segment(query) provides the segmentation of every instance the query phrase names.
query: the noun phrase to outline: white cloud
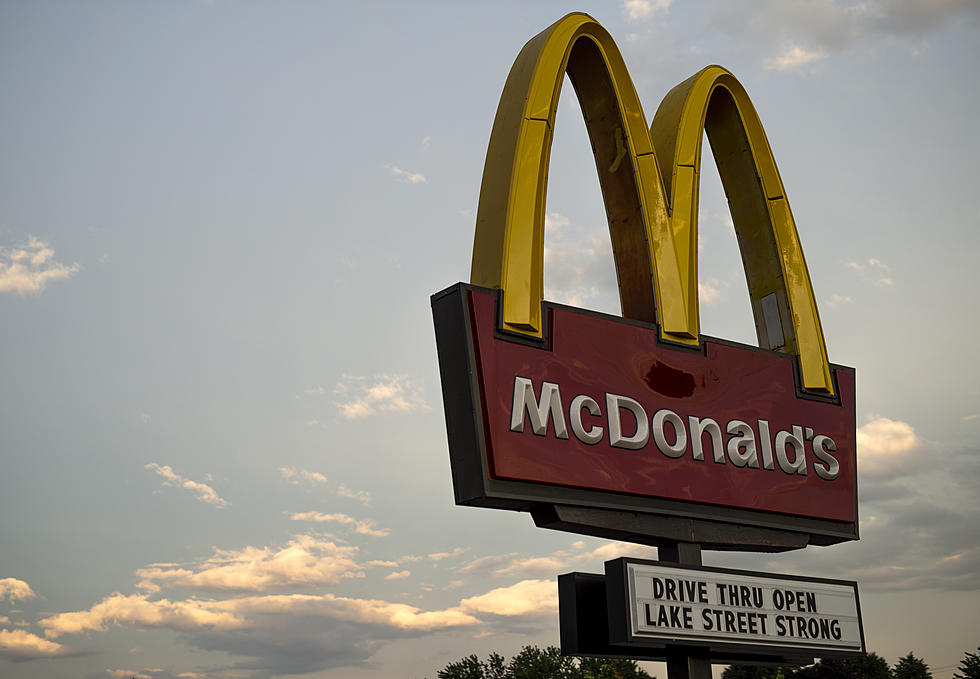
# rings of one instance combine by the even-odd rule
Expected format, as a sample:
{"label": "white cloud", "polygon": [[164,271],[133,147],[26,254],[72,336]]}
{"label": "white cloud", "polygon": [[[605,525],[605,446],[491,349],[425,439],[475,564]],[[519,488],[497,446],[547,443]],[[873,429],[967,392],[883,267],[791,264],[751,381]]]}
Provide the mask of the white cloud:
{"label": "white cloud", "polygon": [[434,562],[439,562],[445,559],[459,556],[467,551],[468,548],[460,547],[456,547],[450,552],[440,552],[427,554],[428,559]]}
{"label": "white cloud", "polygon": [[421,149],[423,153],[428,151],[431,146],[432,137],[428,135],[422,138],[421,145]]}
{"label": "white cloud", "polygon": [[556,212],[546,214],[545,219],[545,230],[547,234],[553,234],[569,224],[569,219],[561,214]]}
{"label": "white cloud", "polygon": [[173,564],[152,564],[137,571],[137,576],[143,579],[138,586],[144,590],[159,591],[162,585],[216,591],[240,591],[261,592],[272,588],[286,586],[336,584],[342,579],[360,577],[364,575],[355,559],[358,547],[341,545],[329,539],[307,535],[296,535],[281,549],[248,547],[240,550],[227,550],[215,549],[213,556],[196,565],[184,566]]}
{"label": "white cloud", "polygon": [[546,216],[546,235],[544,253],[545,297],[550,300],[576,307],[594,306],[605,301],[612,303],[619,302],[611,242],[606,229],[585,230],[556,211]]}
{"label": "white cloud", "polygon": [[404,374],[388,375],[383,374],[372,377],[345,376],[343,381],[337,384],[334,393],[348,398],[336,404],[343,418],[353,420],[379,414],[397,413],[401,414],[425,411],[430,409],[423,396],[421,387]]}
{"label": "white cloud", "polygon": [[626,553],[645,558],[656,558],[657,554],[654,548],[616,541],[605,543],[591,550],[585,550],[585,542],[577,541],[572,545],[573,551],[559,550],[545,556],[531,556],[515,553],[479,557],[457,568],[459,574],[487,574],[492,577],[520,577],[525,579],[544,578],[554,578],[558,572],[572,568],[596,568],[601,570],[603,562],[619,557]]}
{"label": "white cloud", "polygon": [[55,642],[43,638],[24,630],[12,630],[0,629],[0,656],[16,660],[24,660],[63,656],[74,654],[74,650]]}
{"label": "white cloud", "polygon": [[282,478],[288,482],[295,485],[300,485],[305,482],[310,484],[327,483],[328,479],[325,475],[319,472],[298,469],[294,467],[286,466],[277,468]]}
{"label": "white cloud", "polygon": [[852,297],[844,295],[835,294],[826,299],[826,305],[830,308],[834,308],[846,304],[850,304],[854,302]]}
{"label": "white cloud", "polygon": [[866,280],[872,282],[875,286],[882,287],[892,286],[894,282],[891,276],[891,268],[883,262],[875,258],[871,257],[863,262],[852,261],[847,263],[848,268],[852,269],[859,274]]}
{"label": "white cloud", "polygon": [[394,166],[388,165],[386,167],[394,178],[400,182],[411,184],[418,184],[427,183],[427,180],[424,174],[415,172],[411,172]]}
{"label": "white cloud", "polygon": [[341,483],[337,490],[337,494],[342,497],[359,500],[364,506],[371,506],[373,499],[371,493],[363,490],[353,490]]}
{"label": "white cloud", "polygon": [[630,21],[644,20],[649,18],[659,11],[667,12],[670,6],[672,0],[624,0],[622,4],[624,12]]}
{"label": "white cloud", "polygon": [[698,291],[700,303],[706,306],[713,306],[722,298],[721,283],[717,278],[712,278],[706,281],[698,283]]}
{"label": "white cloud", "polygon": [[380,529],[376,528],[376,521],[369,519],[359,520],[345,514],[339,513],[329,514],[313,511],[308,512],[294,513],[290,518],[295,521],[308,521],[320,523],[327,522],[333,522],[352,527],[356,533],[374,537],[384,537],[390,534],[390,529]]}
{"label": "white cloud", "polygon": [[766,69],[773,70],[788,71],[797,69],[812,63],[825,59],[827,55],[823,50],[817,49],[807,50],[795,44],[787,44],[777,57],[769,58],[763,61]]}
{"label": "white cloud", "polygon": [[66,279],[78,271],[80,267],[77,263],[67,266],[53,259],[54,252],[47,243],[33,236],[29,236],[27,245],[8,247],[0,246],[0,293],[15,292],[22,295],[39,294],[44,290],[48,282]]}
{"label": "white cloud", "polygon": [[859,474],[869,476],[883,476],[891,474],[905,466],[922,443],[911,424],[876,415],[871,415],[868,422],[857,430],[857,449]]}
{"label": "white cloud", "polygon": [[191,480],[178,474],[168,465],[160,465],[156,463],[150,463],[143,466],[147,469],[151,469],[164,479],[163,484],[166,486],[183,488],[190,491],[201,501],[222,508],[231,504],[219,496],[211,486]]}
{"label": "white cloud", "polygon": [[385,578],[387,580],[392,580],[403,579],[409,577],[412,573],[408,570],[404,570],[400,571],[389,573]]}
{"label": "white cloud", "polygon": [[463,599],[459,604],[462,610],[475,615],[485,614],[511,617],[518,616],[539,617],[557,615],[557,582],[551,579],[535,579],[533,580],[523,580],[513,585],[494,589],[484,594]]}
{"label": "white cloud", "polygon": [[408,605],[375,600],[340,597],[331,594],[315,595],[293,594],[242,597],[224,600],[187,599],[183,601],[162,599],[150,600],[148,595],[124,595],[116,592],[87,610],[52,615],[38,621],[49,639],[92,631],[103,631],[114,625],[131,624],[143,628],[165,628],[183,632],[200,631],[228,631],[253,629],[260,624],[259,616],[272,616],[281,620],[292,617],[305,625],[304,616],[321,616],[347,622],[385,626],[407,631],[429,631],[475,624],[479,621],[459,608],[427,611]]}
{"label": "white cloud", "polygon": [[33,598],[35,594],[27,582],[11,577],[0,579],[0,599],[8,599],[12,601]]}

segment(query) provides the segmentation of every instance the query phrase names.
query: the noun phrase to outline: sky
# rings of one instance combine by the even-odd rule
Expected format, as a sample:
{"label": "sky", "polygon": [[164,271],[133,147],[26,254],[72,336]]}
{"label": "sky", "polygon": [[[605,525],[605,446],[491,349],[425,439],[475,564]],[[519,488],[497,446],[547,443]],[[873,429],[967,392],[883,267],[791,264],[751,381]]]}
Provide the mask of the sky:
{"label": "sky", "polygon": [[[861,541],[776,555],[704,553],[706,564],[858,581],[868,647],[892,663],[912,650],[945,679],[980,642],[980,379],[974,346],[980,323],[978,136],[980,4],[958,0],[775,1],[493,2],[25,2],[2,0],[0,14],[0,676],[183,679],[301,676],[328,679],[432,678],[443,665],[470,653],[513,655],[523,644],[558,644],[557,574],[602,571],[603,562],[623,555],[655,559],[657,550],[536,528],[524,513],[454,506],[429,295],[467,279],[483,164],[496,105],[511,63],[524,43],[570,10],[587,11],[608,29],[622,51],[649,121],[667,90],[710,63],[722,64],[739,77],[761,116],[788,194],[812,276],[831,360],[857,369]],[[545,296],[553,300],[619,314],[613,265],[595,168],[574,93],[566,86],[558,114],[548,188]],[[703,164],[699,249],[702,332],[754,345],[755,333],[732,225],[711,156]]]}

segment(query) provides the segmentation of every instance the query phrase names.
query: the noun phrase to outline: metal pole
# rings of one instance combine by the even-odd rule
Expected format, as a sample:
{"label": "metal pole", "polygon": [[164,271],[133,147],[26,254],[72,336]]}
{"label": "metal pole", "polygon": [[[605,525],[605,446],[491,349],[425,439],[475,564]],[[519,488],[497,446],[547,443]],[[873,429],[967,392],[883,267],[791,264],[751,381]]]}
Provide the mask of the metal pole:
{"label": "metal pole", "polygon": [[[710,657],[705,653],[698,653],[696,649],[676,649],[668,653],[667,660],[667,669],[668,679],[712,679],[712,675]],[[700,545],[696,543],[674,542],[658,548],[659,557],[661,561],[698,566],[702,565]]]}

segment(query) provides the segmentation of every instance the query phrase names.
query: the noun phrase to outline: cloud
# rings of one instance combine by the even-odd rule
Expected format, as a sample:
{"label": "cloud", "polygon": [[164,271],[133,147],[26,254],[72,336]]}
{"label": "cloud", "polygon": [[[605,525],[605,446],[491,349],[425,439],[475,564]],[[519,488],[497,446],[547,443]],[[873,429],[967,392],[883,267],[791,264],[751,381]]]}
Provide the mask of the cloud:
{"label": "cloud", "polygon": [[434,562],[439,562],[445,559],[459,556],[467,551],[469,548],[457,547],[450,552],[441,552],[431,553],[427,555],[428,559]]}
{"label": "cloud", "polygon": [[432,137],[427,135],[422,140],[420,146],[423,153],[428,151],[431,147]]}
{"label": "cloud", "polygon": [[0,293],[15,292],[24,295],[36,295],[43,292],[48,282],[66,279],[78,271],[80,267],[77,263],[67,266],[53,259],[54,253],[48,243],[30,235],[26,245],[10,247],[0,246]]}
{"label": "cloud", "polygon": [[340,484],[337,490],[337,495],[342,497],[359,500],[364,506],[370,506],[373,500],[370,492],[362,490],[354,490],[349,488],[343,484]]}
{"label": "cloud", "polygon": [[657,554],[654,548],[616,541],[605,543],[591,550],[584,550],[585,542],[578,541],[572,544],[574,550],[559,550],[545,556],[530,556],[516,553],[479,557],[457,568],[459,574],[473,575],[478,574],[493,577],[519,577],[524,579],[545,578],[554,578],[559,572],[575,568],[593,568],[601,570],[605,561],[616,558],[627,552],[643,558],[656,558]]}
{"label": "cloud", "polygon": [[336,404],[342,416],[348,420],[360,419],[374,415],[395,413],[402,414],[425,411],[430,409],[423,396],[421,387],[403,374],[390,375],[382,374],[373,377],[345,376],[343,381],[337,384],[333,392],[346,398]]}
{"label": "cloud", "polygon": [[798,45],[794,44],[788,44],[778,56],[764,60],[763,66],[767,69],[785,71],[794,70],[815,62],[825,59],[827,55],[824,51],[819,49],[809,50],[802,48]]}
{"label": "cloud", "polygon": [[290,518],[295,521],[308,521],[320,523],[327,522],[333,522],[348,526],[352,526],[355,532],[362,535],[366,535],[374,537],[384,537],[390,534],[390,529],[380,529],[376,528],[376,521],[369,519],[359,520],[345,514],[339,513],[329,514],[313,511],[299,513],[294,513]]}
{"label": "cloud", "polygon": [[618,304],[618,286],[616,280],[612,249],[608,231],[604,229],[586,230],[559,213],[553,212],[546,216],[546,233],[544,254],[545,296],[549,300],[578,307]]}
{"label": "cloud", "polygon": [[833,308],[846,304],[850,304],[854,302],[852,297],[844,295],[835,294],[826,299],[826,307]]}
{"label": "cloud", "polygon": [[894,282],[891,276],[891,270],[888,265],[875,258],[869,258],[864,262],[848,262],[847,266],[861,275],[865,279],[880,287],[892,286]]}
{"label": "cloud", "polygon": [[386,167],[394,178],[401,183],[416,184],[428,183],[426,177],[421,173],[407,171],[392,165],[387,165]]}
{"label": "cloud", "polygon": [[707,306],[712,306],[718,302],[722,298],[721,284],[719,280],[714,277],[706,281],[698,283],[698,289],[699,299],[701,303]]}
{"label": "cloud", "polygon": [[327,483],[327,477],[323,474],[319,472],[298,469],[294,467],[284,466],[278,468],[281,477],[288,482],[295,485],[300,485],[305,482],[310,484]]}
{"label": "cloud", "polygon": [[16,660],[25,660],[64,656],[77,654],[76,650],[63,645],[43,638],[24,630],[12,630],[0,629],[0,656]]}
{"label": "cloud", "polygon": [[201,649],[219,651],[255,660],[236,664],[233,668],[257,671],[261,676],[310,673],[330,668],[356,665],[364,662],[386,641],[472,626],[480,623],[477,618],[458,607],[430,610],[379,600],[342,597],[331,594],[314,595],[292,594],[242,597],[225,600],[186,600],[152,599],[147,595],[123,595],[116,592],[86,610],[51,615],[39,621],[49,640],[67,635],[103,631],[115,626],[129,625],[141,629],[169,629],[180,633],[183,640]]}
{"label": "cloud", "polygon": [[29,599],[36,596],[27,582],[11,577],[0,579],[0,600],[7,599],[11,601]]}
{"label": "cloud", "polygon": [[911,424],[872,414],[868,422],[857,430],[857,448],[859,473],[863,476],[883,476],[893,474],[907,466],[916,451],[922,447],[922,443]]}
{"label": "cloud", "polygon": [[213,488],[209,485],[191,480],[178,474],[168,465],[160,465],[156,463],[150,463],[143,466],[147,469],[151,469],[164,479],[163,485],[173,487],[183,488],[192,492],[198,500],[222,508],[228,506],[230,503],[217,495]]}
{"label": "cloud", "polygon": [[403,570],[401,571],[393,572],[384,577],[387,580],[392,580],[403,579],[408,577],[412,574],[409,570]]}
{"label": "cloud", "polygon": [[647,19],[660,11],[667,12],[671,4],[671,0],[624,0],[622,4],[624,13],[630,21],[635,21]]}
{"label": "cloud", "polygon": [[837,0],[759,0],[753,3],[717,3],[708,7],[707,21],[699,40],[718,40],[719,35],[732,38],[750,50],[762,51],[762,63],[765,68],[790,71],[854,48],[870,48],[880,41],[913,42],[913,49],[918,48],[918,42],[948,22],[961,15],[980,13],[980,5],[970,0],[947,0],[943,2],[931,2],[920,0],[866,0],[862,2],[845,2]]}
{"label": "cloud", "polygon": [[534,579],[532,580],[523,580],[513,585],[494,589],[484,594],[463,599],[459,604],[462,610],[475,615],[487,615],[512,617],[516,616],[545,617],[552,617],[557,614],[557,584],[555,580]]}
{"label": "cloud", "polygon": [[152,564],[136,571],[136,575],[142,579],[138,586],[144,590],[159,591],[162,585],[191,589],[217,591],[259,592],[286,586],[335,584],[346,578],[363,577],[363,572],[355,560],[358,550],[355,546],[341,545],[327,538],[308,535],[296,535],[283,547],[278,549],[248,546],[240,550],[223,550],[215,548],[213,556],[196,565],[184,566],[173,564]]}

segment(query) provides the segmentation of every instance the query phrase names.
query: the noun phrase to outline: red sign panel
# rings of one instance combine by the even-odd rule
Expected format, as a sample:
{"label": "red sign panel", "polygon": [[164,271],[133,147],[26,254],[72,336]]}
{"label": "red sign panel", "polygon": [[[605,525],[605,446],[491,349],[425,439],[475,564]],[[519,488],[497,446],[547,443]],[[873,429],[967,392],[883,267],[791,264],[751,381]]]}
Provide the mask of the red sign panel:
{"label": "red sign panel", "polygon": [[[548,324],[544,342],[537,343],[498,332],[496,293],[478,288],[458,286],[442,303],[457,305],[465,342],[466,370],[475,430],[471,438],[450,435],[458,501],[518,508],[522,491],[532,499],[544,490],[553,503],[567,489],[595,506],[601,498],[619,498],[642,509],[645,499],[676,507],[709,507],[708,517],[725,521],[725,510],[739,510],[741,516],[780,515],[773,521],[761,519],[759,525],[791,526],[797,517],[809,520],[809,528],[844,539],[856,537],[856,501],[854,373],[850,368],[831,366],[836,388],[835,399],[806,395],[798,389],[792,356],[703,337],[700,349],[682,348],[660,342],[653,326],[565,307],[546,305]],[[448,333],[440,333],[440,304],[434,299],[448,421],[452,417],[450,399],[460,399],[446,379],[452,369]],[[479,471],[482,483],[465,478]],[[494,485],[507,490],[495,498]]]}

